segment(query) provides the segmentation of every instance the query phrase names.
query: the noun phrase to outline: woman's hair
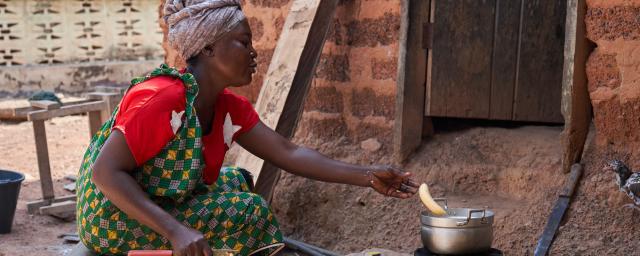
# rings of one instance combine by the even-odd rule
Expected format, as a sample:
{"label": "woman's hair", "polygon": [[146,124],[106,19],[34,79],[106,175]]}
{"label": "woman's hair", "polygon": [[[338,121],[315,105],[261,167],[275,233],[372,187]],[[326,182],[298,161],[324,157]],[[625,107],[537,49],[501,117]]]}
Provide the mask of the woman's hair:
{"label": "woman's hair", "polygon": [[240,5],[240,0],[167,0],[164,6],[164,16],[163,18],[168,26],[168,43],[175,49],[181,57],[189,63],[193,61],[192,57],[196,56],[204,47],[213,43],[219,39],[227,32],[231,30],[245,18]]}

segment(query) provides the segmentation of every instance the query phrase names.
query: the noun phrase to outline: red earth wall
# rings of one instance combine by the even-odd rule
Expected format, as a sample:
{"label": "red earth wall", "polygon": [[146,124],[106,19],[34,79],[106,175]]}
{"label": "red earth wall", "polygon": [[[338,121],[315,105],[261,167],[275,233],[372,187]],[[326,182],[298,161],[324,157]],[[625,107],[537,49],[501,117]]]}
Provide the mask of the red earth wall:
{"label": "red earth wall", "polygon": [[633,167],[640,168],[640,4],[640,0],[587,0],[588,10],[585,20],[587,28],[587,37],[598,45],[587,61],[587,72],[589,91],[593,107],[596,132],[596,145],[600,152],[605,152],[612,157],[626,159]]}

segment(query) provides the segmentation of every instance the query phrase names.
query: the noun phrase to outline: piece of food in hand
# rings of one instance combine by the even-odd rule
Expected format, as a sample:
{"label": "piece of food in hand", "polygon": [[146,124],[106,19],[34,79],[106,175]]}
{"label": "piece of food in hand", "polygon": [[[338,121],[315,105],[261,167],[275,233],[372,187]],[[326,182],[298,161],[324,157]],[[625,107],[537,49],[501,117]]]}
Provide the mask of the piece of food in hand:
{"label": "piece of food in hand", "polygon": [[446,211],[436,202],[434,200],[429,192],[427,184],[424,183],[420,185],[418,193],[420,198],[422,202],[430,212],[437,216],[441,216],[446,214]]}

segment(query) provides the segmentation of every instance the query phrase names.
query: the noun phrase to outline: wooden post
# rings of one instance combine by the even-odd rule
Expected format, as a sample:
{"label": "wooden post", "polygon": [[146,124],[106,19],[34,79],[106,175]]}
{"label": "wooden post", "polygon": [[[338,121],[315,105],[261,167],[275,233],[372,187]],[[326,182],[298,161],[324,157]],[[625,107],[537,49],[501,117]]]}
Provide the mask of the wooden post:
{"label": "wooden post", "polygon": [[108,120],[113,112],[122,96],[123,95],[119,93],[101,92],[94,92],[88,94],[89,98],[95,100],[102,100],[105,104],[105,108],[101,111],[100,118],[100,124],[102,124]]}
{"label": "wooden post", "polygon": [[561,138],[564,151],[562,161],[564,172],[569,172],[571,165],[580,161],[586,140],[588,134],[592,116],[591,109],[591,102],[587,88],[586,65],[587,59],[593,48],[593,44],[590,43],[586,37],[586,27],[584,20],[587,9],[585,0],[569,0],[567,10],[565,39],[562,98],[562,111],[565,121],[565,127]]}
{"label": "wooden post", "polygon": [[49,158],[48,151],[46,134],[44,120],[35,120],[31,122],[33,123],[34,135],[39,172],[41,182],[42,194],[44,200],[50,200],[54,198],[53,181],[52,181]]}
{"label": "wooden post", "polygon": [[102,111],[90,111],[92,112],[88,112],[89,126],[90,133],[90,137],[91,139],[95,133],[99,130],[102,124]]}
{"label": "wooden post", "polygon": [[107,92],[99,91],[97,92],[89,93],[88,95],[90,99],[97,100],[102,100],[105,104],[104,110],[98,111],[94,111],[88,112],[89,119],[90,139],[110,117],[123,95],[124,91],[112,92]]}

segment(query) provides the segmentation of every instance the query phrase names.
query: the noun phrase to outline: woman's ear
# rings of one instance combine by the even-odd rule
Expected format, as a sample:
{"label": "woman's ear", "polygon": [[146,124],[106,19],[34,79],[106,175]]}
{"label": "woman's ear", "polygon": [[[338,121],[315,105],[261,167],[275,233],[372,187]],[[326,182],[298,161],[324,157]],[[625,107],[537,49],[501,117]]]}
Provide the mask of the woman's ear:
{"label": "woman's ear", "polygon": [[213,57],[215,55],[214,52],[215,45],[209,45],[205,47],[204,47],[201,53],[209,57]]}

